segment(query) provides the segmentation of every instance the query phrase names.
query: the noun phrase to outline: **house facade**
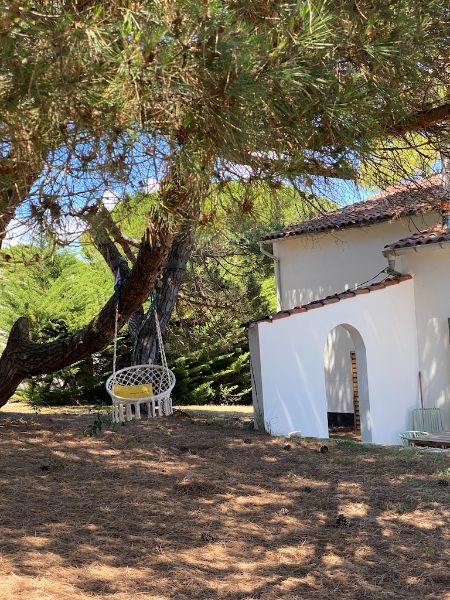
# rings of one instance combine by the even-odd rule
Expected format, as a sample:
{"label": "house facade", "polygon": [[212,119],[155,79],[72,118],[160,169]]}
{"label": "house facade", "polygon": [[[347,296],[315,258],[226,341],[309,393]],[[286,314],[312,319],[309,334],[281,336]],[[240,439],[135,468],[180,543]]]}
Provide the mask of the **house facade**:
{"label": "house facade", "polygon": [[399,443],[399,433],[411,429],[410,412],[419,406],[440,408],[446,430],[450,428],[450,232],[442,223],[442,207],[447,195],[440,180],[430,179],[408,186],[398,187],[379,195],[270,234],[263,241],[265,251],[274,257],[279,311],[248,323],[252,363],[253,395],[257,425],[275,434],[285,435],[297,431],[310,436],[327,437],[331,426],[358,425],[363,441],[378,443]]}

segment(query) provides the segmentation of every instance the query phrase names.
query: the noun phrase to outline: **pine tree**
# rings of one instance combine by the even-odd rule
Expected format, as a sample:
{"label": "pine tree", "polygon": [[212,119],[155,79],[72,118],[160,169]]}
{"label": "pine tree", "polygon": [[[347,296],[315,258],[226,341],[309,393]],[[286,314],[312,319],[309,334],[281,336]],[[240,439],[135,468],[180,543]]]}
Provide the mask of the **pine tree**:
{"label": "pine tree", "polygon": [[[27,208],[29,218],[57,234],[62,220],[81,216],[96,207],[92,197],[102,185],[123,184],[141,165],[155,165],[161,176],[160,194],[123,293],[121,327],[140,306],[153,287],[176,233],[195,227],[213,181],[243,176],[272,182],[290,181],[302,188],[315,176],[356,178],[363,162],[376,157],[382,139],[395,148],[406,139],[415,147],[411,135],[418,131],[427,135],[427,142],[436,146],[447,132],[450,109],[448,98],[449,13],[443,0],[364,0],[273,2],[261,0],[224,2],[187,0],[159,3],[117,0],[50,3],[12,0],[1,4],[0,129],[2,151],[0,157],[0,242],[19,205]],[[114,299],[110,299],[94,320],[82,331],[44,346],[31,343],[26,320],[17,321],[0,360],[0,405],[25,377],[63,367],[107,345],[114,332]]]}

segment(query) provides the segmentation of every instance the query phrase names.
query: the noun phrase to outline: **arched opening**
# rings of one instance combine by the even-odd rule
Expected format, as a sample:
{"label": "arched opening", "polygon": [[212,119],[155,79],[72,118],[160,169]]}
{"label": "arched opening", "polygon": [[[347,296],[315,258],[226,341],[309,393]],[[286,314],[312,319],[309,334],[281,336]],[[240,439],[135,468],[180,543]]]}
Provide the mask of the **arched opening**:
{"label": "arched opening", "polygon": [[371,442],[371,429],[367,375],[366,351],[363,339],[355,328],[347,324],[341,324],[331,330],[326,341],[324,351],[324,364],[327,405],[328,424],[330,437],[348,437],[366,442]]}

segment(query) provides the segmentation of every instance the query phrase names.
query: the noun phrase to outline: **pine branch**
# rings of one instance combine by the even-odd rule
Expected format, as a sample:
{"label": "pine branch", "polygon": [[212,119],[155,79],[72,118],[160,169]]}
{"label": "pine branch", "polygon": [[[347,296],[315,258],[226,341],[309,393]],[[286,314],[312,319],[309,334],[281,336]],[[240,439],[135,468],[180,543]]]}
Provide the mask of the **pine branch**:
{"label": "pine branch", "polygon": [[439,124],[450,122],[450,102],[415,113],[404,120],[393,124],[388,127],[388,132],[397,135],[402,135],[415,131],[428,130]]}

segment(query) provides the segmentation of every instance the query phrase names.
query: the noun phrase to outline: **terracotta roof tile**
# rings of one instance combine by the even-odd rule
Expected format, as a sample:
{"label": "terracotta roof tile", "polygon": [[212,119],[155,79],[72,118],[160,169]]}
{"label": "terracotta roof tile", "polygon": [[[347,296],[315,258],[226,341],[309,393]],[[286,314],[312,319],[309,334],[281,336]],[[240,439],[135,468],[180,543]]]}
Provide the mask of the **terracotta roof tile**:
{"label": "terracotta roof tile", "polygon": [[299,313],[306,312],[307,310],[308,309],[302,306],[298,306],[294,308],[293,312],[294,314]]}
{"label": "terracotta roof tile", "polygon": [[396,242],[385,246],[384,251],[394,251],[398,249],[428,245],[439,243],[448,242],[450,241],[450,230],[439,224],[431,228],[415,233],[410,236],[401,239]]}
{"label": "terracotta roof tile", "polygon": [[314,301],[307,305],[305,305],[306,310],[310,310],[322,307],[324,306],[324,302],[322,301]]}
{"label": "terracotta roof tile", "polygon": [[396,285],[401,282],[397,279],[387,279],[389,280],[385,280],[384,283],[385,287],[388,287],[394,285]]}
{"label": "terracotta roof tile", "polygon": [[274,320],[276,320],[284,318],[290,316],[290,311],[281,311],[273,315],[271,315],[271,319]]}
{"label": "terracotta roof tile", "polygon": [[323,304],[326,305],[327,305],[339,302],[340,300],[340,298],[338,297],[328,297],[323,300]]}
{"label": "terracotta roof tile", "polygon": [[445,196],[441,178],[436,176],[428,179],[403,185],[394,186],[379,194],[371,197],[361,202],[351,204],[335,211],[317,216],[310,220],[294,224],[265,236],[261,241],[267,241],[329,230],[361,226],[383,221],[397,219],[401,217],[427,213],[433,210],[440,210],[441,197]]}
{"label": "terracotta roof tile", "polygon": [[366,294],[392,286],[408,280],[412,279],[412,275],[400,275],[400,276],[388,278],[383,281],[353,290],[347,290],[307,304],[302,306],[298,306],[293,309],[281,311],[249,321],[243,324],[244,328],[260,322],[269,322],[295,314],[306,312],[310,310],[318,308],[357,296],[361,294]]}

